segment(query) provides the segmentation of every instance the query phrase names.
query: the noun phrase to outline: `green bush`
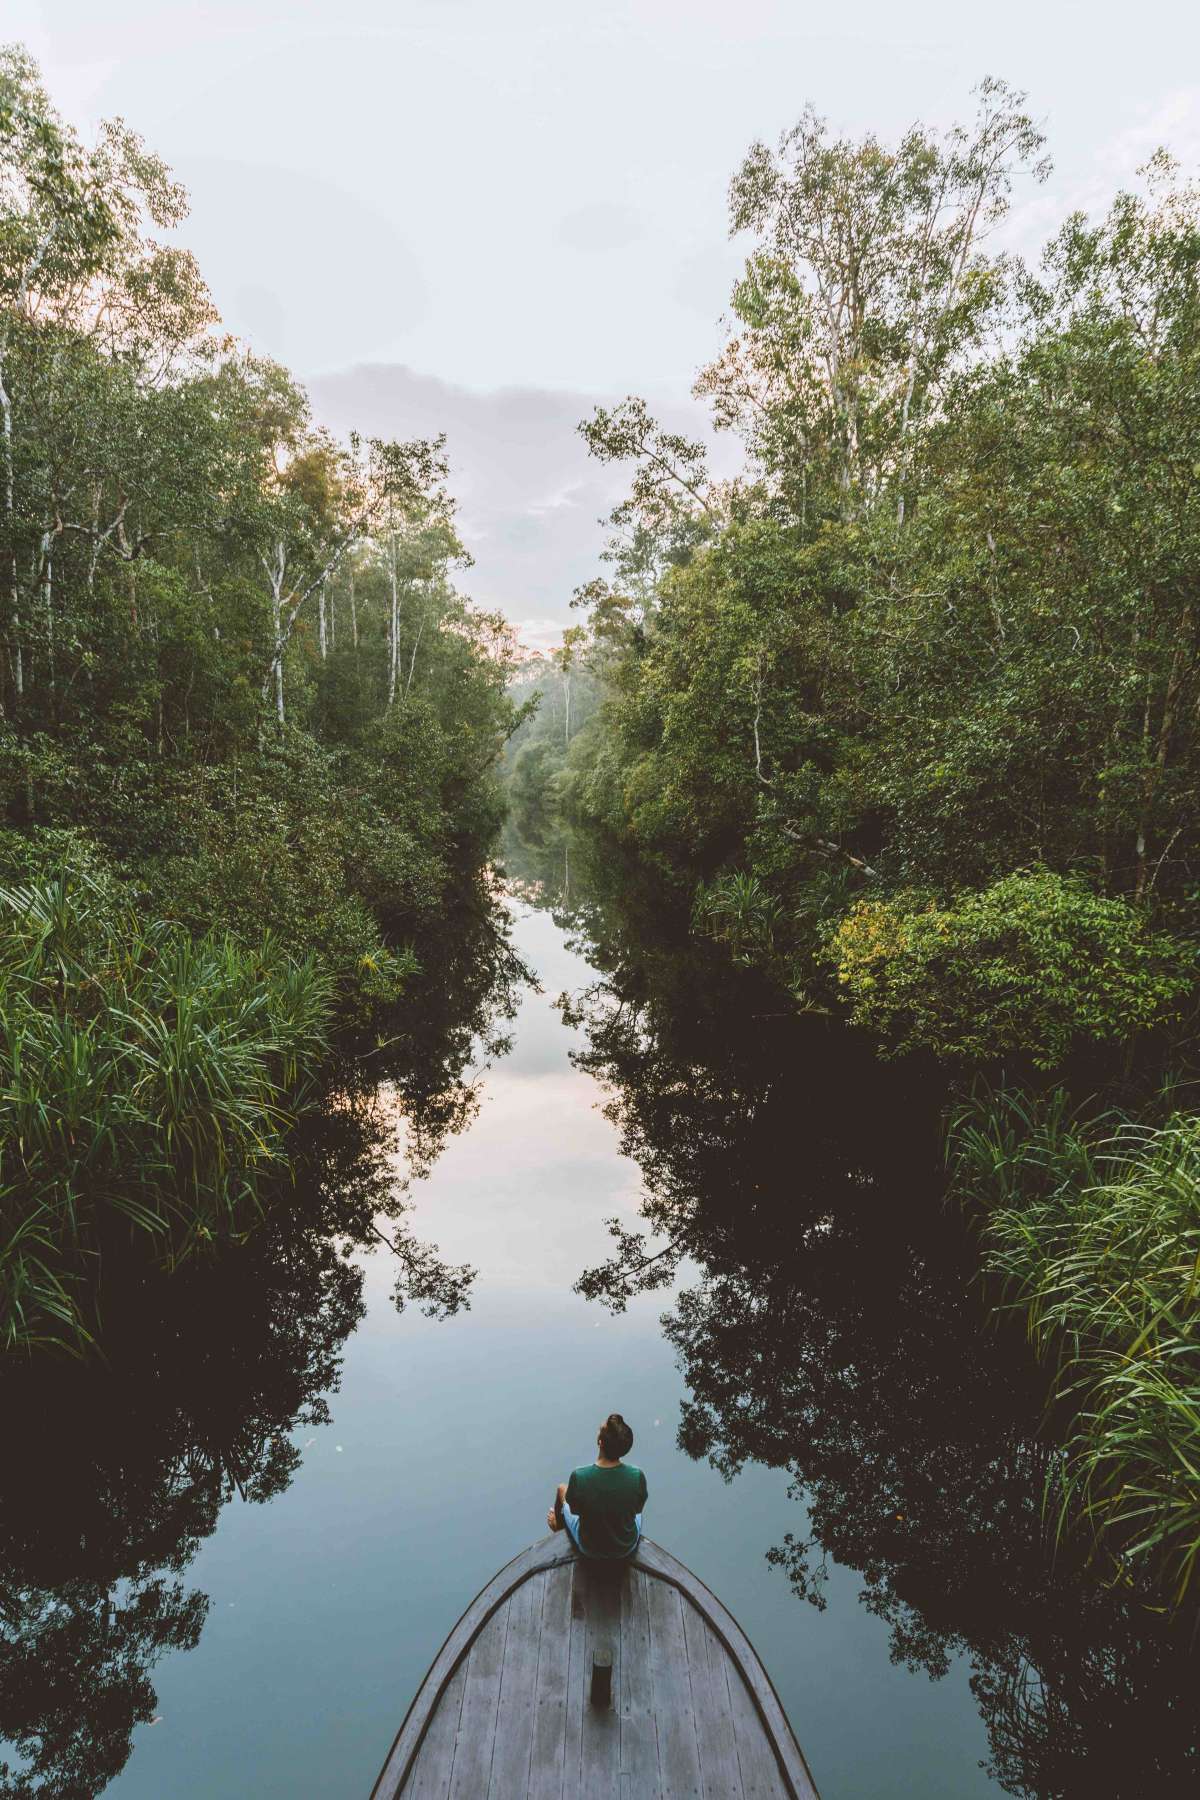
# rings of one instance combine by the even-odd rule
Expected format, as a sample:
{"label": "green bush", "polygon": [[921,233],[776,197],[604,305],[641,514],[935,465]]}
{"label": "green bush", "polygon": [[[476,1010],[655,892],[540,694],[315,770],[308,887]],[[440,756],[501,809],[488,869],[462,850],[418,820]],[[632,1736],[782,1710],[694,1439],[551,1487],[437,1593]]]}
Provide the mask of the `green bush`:
{"label": "green bush", "polygon": [[1054,1398],[1068,1406],[1072,1417],[1050,1496],[1059,1509],[1060,1528],[1076,1516],[1086,1520],[1122,1570],[1146,1568],[1181,1601],[1194,1581],[1200,1546],[1200,1119],[1178,1114],[1156,1129],[1110,1115],[1085,1125],[1071,1120],[1061,1091],[1038,1115],[1012,1096],[971,1105],[951,1133],[951,1155],[960,1193],[982,1207],[986,1265],[1003,1283],[1011,1304],[1022,1309],[1038,1354],[1058,1361]]}
{"label": "green bush", "polygon": [[1042,870],[1011,874],[979,892],[960,893],[947,907],[910,895],[858,902],[829,937],[829,953],[854,1023],[876,1035],[887,1054],[926,1049],[940,1058],[984,1062],[1016,1053],[1044,1070],[1060,1064],[1076,1044],[1118,1042],[1178,1018],[1197,981],[1195,947],[1150,929],[1141,913],[1122,899],[1100,897],[1078,880]]}
{"label": "green bush", "polygon": [[221,931],[194,938],[181,927],[139,919],[112,881],[83,872],[0,891],[0,1343],[13,1348],[50,1342],[76,1348],[88,1337],[88,1297],[105,1251],[131,1235],[168,1266],[207,1245],[243,1235],[262,1211],[264,1180],[282,1164],[284,1138],[322,1051],[330,1003],[330,984],[312,961],[290,959],[268,938],[252,951]]}
{"label": "green bush", "polygon": [[706,935],[727,944],[735,961],[746,963],[769,962],[775,943],[775,934],[782,912],[781,905],[755,874],[746,872],[724,873],[699,889],[693,909],[693,924]]}

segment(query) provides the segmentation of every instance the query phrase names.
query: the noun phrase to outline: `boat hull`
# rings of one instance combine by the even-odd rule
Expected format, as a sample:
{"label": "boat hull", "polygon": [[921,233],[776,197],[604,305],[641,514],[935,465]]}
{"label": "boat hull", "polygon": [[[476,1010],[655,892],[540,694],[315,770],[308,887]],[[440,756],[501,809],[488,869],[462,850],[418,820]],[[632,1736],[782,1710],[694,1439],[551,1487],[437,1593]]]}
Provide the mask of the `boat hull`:
{"label": "boat hull", "polygon": [[779,1699],[753,1647],[727,1609],[681,1562],[647,1539],[628,1563],[604,1565],[578,1557],[563,1533],[530,1546],[498,1573],[459,1619],[418,1691],[372,1792],[372,1800],[615,1800],[816,1800],[815,1786]]}

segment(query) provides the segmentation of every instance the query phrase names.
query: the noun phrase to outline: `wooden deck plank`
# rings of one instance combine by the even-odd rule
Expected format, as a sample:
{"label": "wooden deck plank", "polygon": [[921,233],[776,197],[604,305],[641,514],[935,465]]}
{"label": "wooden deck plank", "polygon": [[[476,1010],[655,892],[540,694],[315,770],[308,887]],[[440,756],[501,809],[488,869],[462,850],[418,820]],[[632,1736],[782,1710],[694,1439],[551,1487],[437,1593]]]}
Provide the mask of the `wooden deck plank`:
{"label": "wooden deck plank", "polygon": [[621,1776],[638,1800],[660,1800],[661,1789],[656,1725],[653,1709],[648,1591],[651,1579],[642,1570],[630,1566],[622,1591],[622,1613],[621,1636],[622,1662],[621,1681],[618,1689],[621,1720]]}
{"label": "wooden deck plank", "polygon": [[619,1695],[622,1663],[620,1579],[626,1571],[598,1568],[581,1560],[576,1568],[576,1588],[582,1591],[586,1626],[583,1654],[580,1800],[619,1800],[620,1740],[620,1714],[614,1706],[601,1709],[590,1705],[590,1675],[594,1650],[607,1647],[613,1655],[613,1693]]}
{"label": "wooden deck plank", "polygon": [[634,1564],[678,1588],[696,1606],[730,1656],[734,1667],[739,1667],[755,1708],[769,1738],[773,1741],[788,1781],[783,1791],[792,1800],[819,1800],[814,1782],[779,1699],[753,1647],[736,1620],[698,1577],[658,1545],[643,1537]]}
{"label": "wooden deck plank", "polygon": [[[516,1800],[528,1792],[544,1800],[817,1800],[815,1787],[775,1691],[744,1632],[702,1581],[661,1548],[644,1540],[633,1563],[606,1570],[579,1561],[561,1536],[545,1538],[513,1559],[477,1596],[452,1630],[409,1708],[373,1791],[373,1800]],[[613,1655],[613,1707],[593,1708],[589,1692],[593,1650],[605,1646]],[[731,1742],[737,1754],[736,1778],[730,1756]]]}
{"label": "wooden deck plank", "polygon": [[534,1734],[529,1786],[529,1800],[561,1800],[564,1780],[573,1575],[569,1564],[545,1572],[536,1685]]}
{"label": "wooden deck plank", "polygon": [[703,1800],[744,1800],[726,1673],[727,1654],[690,1600],[681,1600],[700,1761]]}
{"label": "wooden deck plank", "polygon": [[682,1611],[684,1603],[678,1589],[662,1581],[650,1581],[648,1593],[653,1699],[657,1727],[659,1768],[663,1800],[700,1800],[701,1788],[699,1750]]}
{"label": "wooden deck plank", "polygon": [[584,1663],[587,1633],[586,1602],[578,1561],[572,1565],[572,1591],[568,1657],[568,1675],[564,1732],[564,1771],[562,1793],[563,1800],[579,1800],[582,1777],[582,1736],[583,1712],[587,1697]]}
{"label": "wooden deck plank", "polygon": [[501,1676],[504,1660],[508,1621],[507,1607],[502,1607],[488,1620],[472,1645],[467,1662],[466,1679],[449,1790],[449,1800],[480,1800],[488,1793],[494,1744]]}
{"label": "wooden deck plank", "polygon": [[465,1659],[455,1671],[442,1696],[403,1790],[404,1800],[448,1800],[449,1784],[466,1676]]}
{"label": "wooden deck plank", "polygon": [[791,1791],[782,1773],[771,1740],[763,1731],[760,1717],[752,1696],[734,1664],[728,1664],[728,1687],[744,1800],[791,1800]]}
{"label": "wooden deck plank", "polygon": [[506,1602],[507,1631],[502,1669],[488,1800],[512,1800],[513,1796],[527,1794],[536,1707],[536,1686],[546,1572],[538,1572],[515,1591]]}
{"label": "wooden deck plank", "polygon": [[538,1540],[514,1557],[475,1597],[450,1632],[410,1706],[372,1790],[371,1800],[397,1800],[426,1730],[451,1677],[485,1623],[515,1589],[536,1570],[574,1564],[574,1551],[563,1533]]}

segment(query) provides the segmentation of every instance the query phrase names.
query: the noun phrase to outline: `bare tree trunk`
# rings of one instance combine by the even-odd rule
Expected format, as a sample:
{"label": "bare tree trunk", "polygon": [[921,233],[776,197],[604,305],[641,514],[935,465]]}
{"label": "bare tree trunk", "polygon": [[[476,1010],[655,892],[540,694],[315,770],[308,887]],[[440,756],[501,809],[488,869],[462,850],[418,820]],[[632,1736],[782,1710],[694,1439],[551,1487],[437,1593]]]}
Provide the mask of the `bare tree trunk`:
{"label": "bare tree trunk", "polygon": [[[156,754],[160,759],[164,756],[165,744],[163,694],[159,622],[157,612],[147,611],[147,633],[154,648],[155,688],[155,713],[156,725],[155,730]],[[131,570],[131,579],[136,579]]]}
{"label": "bare tree trunk", "polygon": [[756,778],[763,785],[769,787],[774,785],[773,779],[765,776],[762,769],[761,725],[763,702],[763,654],[760,648],[757,658],[754,692],[755,710],[753,721],[753,734]]}
{"label": "bare tree trunk", "polygon": [[275,564],[268,566],[272,597],[273,656],[268,678],[269,685],[273,686],[277,721],[281,729],[285,722],[285,708],[283,674],[283,656],[285,645],[284,605],[283,592],[286,563],[284,546],[281,541],[276,546]]}
{"label": "bare tree trunk", "polygon": [[351,566],[349,581],[349,590],[351,617],[352,643],[355,652],[358,648],[358,626],[355,587],[355,582],[353,566]]}
{"label": "bare tree trunk", "polygon": [[417,654],[427,616],[427,608],[423,608],[414,640],[404,692],[404,697],[407,701],[412,684]]}
{"label": "bare tree trunk", "polygon": [[3,444],[5,520],[9,539],[9,589],[12,668],[16,695],[19,701],[24,695],[24,668],[21,632],[20,602],[15,521],[15,477],[12,406],[4,379],[4,359],[8,344],[0,342],[0,440]]}
{"label": "bare tree trunk", "polygon": [[47,668],[50,691],[55,714],[57,710],[56,647],[53,607],[53,564],[52,553],[53,533],[44,530],[41,542],[43,607],[47,652]]}
{"label": "bare tree trunk", "polygon": [[389,564],[391,601],[389,627],[389,674],[387,704],[390,708],[395,702],[398,668],[398,630],[399,618],[395,536],[393,531],[390,537],[390,551]]}
{"label": "bare tree trunk", "polygon": [[325,661],[327,657],[326,592],[326,583],[322,581],[318,597],[319,627],[319,648],[321,660]]}

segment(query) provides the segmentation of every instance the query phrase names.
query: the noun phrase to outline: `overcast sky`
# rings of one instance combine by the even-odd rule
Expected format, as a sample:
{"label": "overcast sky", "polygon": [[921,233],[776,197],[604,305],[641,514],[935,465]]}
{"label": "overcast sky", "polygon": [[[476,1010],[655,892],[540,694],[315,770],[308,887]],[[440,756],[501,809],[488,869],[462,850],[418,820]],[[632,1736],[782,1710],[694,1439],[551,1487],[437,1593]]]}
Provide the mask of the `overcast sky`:
{"label": "overcast sky", "polygon": [[481,602],[502,606],[530,642],[549,642],[567,619],[571,588],[594,572],[603,534],[595,520],[619,495],[620,478],[589,466],[573,427],[595,401],[641,391],[677,424],[696,420],[690,381],[720,343],[718,322],[741,252],[725,238],[727,181],[754,137],[776,138],[810,99],[842,130],[892,137],[917,118],[939,125],[971,113],[970,89],[987,72],[1024,86],[1048,129],[1056,170],[1048,189],[1020,194],[1015,231],[1032,246],[1071,205],[1099,206],[1161,140],[1195,168],[1200,161],[1200,6],[1193,0],[1014,0],[992,10],[955,0],[833,7],[796,0],[182,0],[0,0],[1,35],[23,40],[40,59],[57,104],[85,133],[103,115],[123,114],[188,184],[193,211],[182,235],[197,253],[227,325],[307,378],[319,418],[332,427],[406,436],[447,430],[464,534],[477,562],[466,585]]}

